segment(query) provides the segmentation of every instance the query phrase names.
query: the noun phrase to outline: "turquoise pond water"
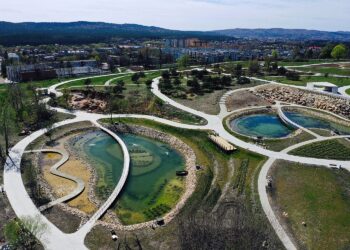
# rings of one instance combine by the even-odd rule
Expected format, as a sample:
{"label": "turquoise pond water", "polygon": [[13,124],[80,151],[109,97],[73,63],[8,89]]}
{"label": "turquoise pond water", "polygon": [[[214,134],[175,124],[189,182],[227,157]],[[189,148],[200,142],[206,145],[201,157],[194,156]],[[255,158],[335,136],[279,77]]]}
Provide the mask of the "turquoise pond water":
{"label": "turquoise pond water", "polygon": [[314,117],[308,115],[295,112],[284,112],[287,117],[291,120],[297,123],[306,128],[310,128],[325,129],[334,131],[338,131],[341,134],[349,134],[350,132],[350,127],[344,126],[333,122],[327,121],[327,120]]}
{"label": "turquoise pond water", "polygon": [[249,115],[240,117],[231,121],[230,122],[230,126],[232,130],[241,134],[249,136],[261,136],[267,138],[279,138],[287,136],[295,130],[286,125],[281,121],[277,115],[271,114],[255,114],[253,115]]}
{"label": "turquoise pond water", "polygon": [[[281,121],[277,115],[273,114],[254,114],[240,117],[229,122],[232,130],[241,134],[248,136],[262,136],[266,138],[279,138],[288,136],[294,129],[286,125]],[[342,134],[350,134],[350,127],[345,126],[323,119],[318,118],[304,114],[296,112],[285,112],[285,115],[291,120],[304,127],[308,128],[325,129],[335,131],[335,130]]]}
{"label": "turquoise pond water", "polygon": [[[148,208],[152,204],[151,200],[156,197],[164,183],[176,177],[176,171],[184,169],[184,158],[175,150],[170,148],[167,144],[141,136],[129,134],[118,134],[126,144],[131,155],[131,167],[127,182],[121,194],[118,198],[118,204],[131,210],[143,210]],[[96,168],[98,175],[98,181],[96,190],[96,194],[102,199],[106,199],[112,191],[118,182],[121,175],[123,164],[123,156],[121,148],[113,138],[102,132],[89,132],[81,138],[83,143],[79,144],[88,161]]]}

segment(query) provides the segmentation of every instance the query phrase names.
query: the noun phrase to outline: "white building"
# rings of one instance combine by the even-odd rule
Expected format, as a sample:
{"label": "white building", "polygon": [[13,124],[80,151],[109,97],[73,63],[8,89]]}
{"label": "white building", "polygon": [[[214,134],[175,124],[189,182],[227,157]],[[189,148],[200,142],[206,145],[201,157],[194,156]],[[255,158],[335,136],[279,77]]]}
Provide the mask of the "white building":
{"label": "white building", "polygon": [[327,82],[309,82],[311,83],[307,83],[307,88],[311,90],[323,91],[328,92],[335,94],[339,93],[338,92],[338,86],[334,84]]}

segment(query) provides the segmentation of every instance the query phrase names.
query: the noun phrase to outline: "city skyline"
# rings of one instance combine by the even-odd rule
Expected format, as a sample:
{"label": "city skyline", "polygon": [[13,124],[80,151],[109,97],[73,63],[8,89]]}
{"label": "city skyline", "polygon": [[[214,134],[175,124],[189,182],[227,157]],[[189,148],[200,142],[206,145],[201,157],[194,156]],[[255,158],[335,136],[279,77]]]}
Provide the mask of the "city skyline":
{"label": "city skyline", "polygon": [[343,0],[339,0],[331,4],[325,0],[298,0],[293,2],[284,0],[241,1],[233,0],[182,0],[170,1],[151,0],[146,2],[135,0],[121,0],[116,3],[110,0],[104,0],[97,2],[90,0],[86,0],[84,6],[78,1],[63,0],[59,2],[55,1],[44,1],[34,0],[29,2],[22,0],[14,0],[2,4],[0,8],[1,17],[2,21],[19,22],[33,21],[38,22],[59,22],[82,21],[97,21],[115,23],[132,23],[181,30],[204,30],[202,31],[237,28],[280,28],[311,29],[329,31],[350,31],[350,19],[348,15],[350,8],[350,2]]}

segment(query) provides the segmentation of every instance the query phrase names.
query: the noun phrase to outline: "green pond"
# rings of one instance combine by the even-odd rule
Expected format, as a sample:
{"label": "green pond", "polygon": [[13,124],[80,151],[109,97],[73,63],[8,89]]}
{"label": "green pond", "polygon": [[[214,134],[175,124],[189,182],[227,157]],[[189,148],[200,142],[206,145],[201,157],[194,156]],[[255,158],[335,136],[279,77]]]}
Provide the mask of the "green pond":
{"label": "green pond", "polygon": [[[184,188],[184,182],[183,177],[176,177],[176,171],[184,169],[184,159],[177,151],[171,148],[167,144],[141,136],[129,134],[118,134],[127,146],[131,157],[131,167],[127,182],[114,207],[119,219],[125,224],[131,224],[138,223],[154,219],[163,215],[169,211],[176,203],[181,196]],[[96,187],[96,194],[101,200],[106,200],[118,182],[121,175],[123,164],[123,156],[122,151],[118,143],[110,136],[102,132],[96,131],[87,133],[79,138],[75,145],[83,150],[85,157],[96,169],[98,177],[98,181]]]}

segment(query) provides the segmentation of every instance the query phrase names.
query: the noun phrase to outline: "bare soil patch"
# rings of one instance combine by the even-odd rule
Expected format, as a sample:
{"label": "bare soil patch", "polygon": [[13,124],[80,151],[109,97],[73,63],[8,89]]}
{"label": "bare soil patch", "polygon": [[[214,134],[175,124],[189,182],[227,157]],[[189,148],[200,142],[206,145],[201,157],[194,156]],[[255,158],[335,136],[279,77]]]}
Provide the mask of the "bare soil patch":
{"label": "bare soil patch", "polygon": [[226,99],[226,105],[228,110],[231,111],[240,109],[253,106],[264,106],[271,105],[271,103],[267,101],[263,98],[256,95],[247,90],[243,90],[241,91],[235,92]]}

